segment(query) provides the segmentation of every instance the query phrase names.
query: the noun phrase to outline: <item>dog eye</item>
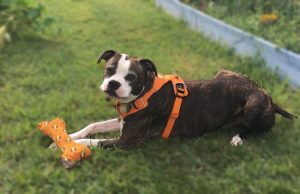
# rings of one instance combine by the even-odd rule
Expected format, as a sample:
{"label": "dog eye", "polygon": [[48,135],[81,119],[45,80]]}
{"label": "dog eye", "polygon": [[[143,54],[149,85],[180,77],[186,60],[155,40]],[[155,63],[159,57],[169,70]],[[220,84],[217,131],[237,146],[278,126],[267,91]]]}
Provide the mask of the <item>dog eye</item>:
{"label": "dog eye", "polygon": [[135,80],[136,78],[137,77],[133,74],[128,74],[125,78],[126,80],[131,81]]}
{"label": "dog eye", "polygon": [[112,75],[114,73],[114,69],[112,68],[108,68],[107,67],[106,72],[108,75]]}

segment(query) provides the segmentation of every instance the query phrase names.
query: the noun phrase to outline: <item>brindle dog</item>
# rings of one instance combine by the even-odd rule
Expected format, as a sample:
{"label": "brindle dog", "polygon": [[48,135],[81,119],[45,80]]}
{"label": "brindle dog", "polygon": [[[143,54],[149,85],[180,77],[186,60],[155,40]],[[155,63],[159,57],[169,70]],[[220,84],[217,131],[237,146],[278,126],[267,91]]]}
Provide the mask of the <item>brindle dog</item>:
{"label": "brindle dog", "polygon": [[[234,147],[242,144],[244,138],[249,135],[261,134],[270,130],[275,122],[275,113],[291,119],[297,117],[284,110],[274,102],[269,94],[255,83],[245,76],[237,73],[222,70],[211,80],[207,80],[185,81],[190,94],[183,99],[179,117],[176,121],[172,131],[170,137],[197,137],[209,132],[226,128],[234,128],[239,130],[239,133],[232,138],[231,143]],[[91,124],[70,136],[77,141],[87,145],[100,146],[106,148],[127,148],[138,145],[148,140],[156,137],[160,138],[168,120],[175,98],[172,85],[170,82],[164,86],[150,98],[148,107],[134,114],[127,116],[124,120],[114,119]],[[111,50],[107,50],[99,57],[98,64],[102,60],[106,60],[104,79],[100,89],[110,97],[122,103],[122,106],[129,110],[135,100],[147,92],[152,86],[154,79],[157,74],[155,64],[149,60],[133,57]],[[116,139],[82,139],[89,134],[119,130],[121,128],[121,136]]]}

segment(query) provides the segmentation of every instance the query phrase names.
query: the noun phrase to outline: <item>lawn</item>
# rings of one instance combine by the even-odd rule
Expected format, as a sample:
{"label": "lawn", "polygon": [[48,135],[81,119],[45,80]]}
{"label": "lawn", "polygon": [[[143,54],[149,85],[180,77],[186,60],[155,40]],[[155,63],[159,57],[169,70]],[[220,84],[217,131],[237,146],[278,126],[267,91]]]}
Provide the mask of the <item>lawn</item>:
{"label": "lawn", "polygon": [[[235,56],[232,51],[209,40],[189,29],[185,23],[175,20],[156,7],[151,0],[112,0],[108,1],[90,0],[53,0],[46,1],[47,13],[56,20],[55,24],[46,30],[42,36],[26,35],[8,45],[0,54],[0,193],[30,194],[37,193],[192,193],[300,193],[300,120],[292,122],[277,115],[277,123],[272,132],[258,138],[249,138],[241,148],[230,147],[229,142],[235,131],[230,129],[210,134],[194,139],[171,139],[167,141],[157,140],[147,143],[139,148],[127,151],[94,149],[92,158],[83,162],[77,168],[70,170],[64,169],[59,160],[59,153],[46,149],[51,141],[37,130],[36,126],[39,121],[61,116],[67,123],[69,132],[73,132],[93,122],[118,116],[112,104],[106,101],[98,88],[102,78],[103,65],[96,64],[97,57],[104,49],[115,49],[128,54],[148,58],[154,61],[160,73],[176,73],[187,79],[211,79],[219,69],[227,69],[242,73],[259,82],[273,97],[274,101],[293,113],[300,115],[300,91],[289,87],[286,80],[281,82],[277,74],[271,72],[258,60],[252,60]],[[101,134],[99,137],[115,136],[119,134]]]}

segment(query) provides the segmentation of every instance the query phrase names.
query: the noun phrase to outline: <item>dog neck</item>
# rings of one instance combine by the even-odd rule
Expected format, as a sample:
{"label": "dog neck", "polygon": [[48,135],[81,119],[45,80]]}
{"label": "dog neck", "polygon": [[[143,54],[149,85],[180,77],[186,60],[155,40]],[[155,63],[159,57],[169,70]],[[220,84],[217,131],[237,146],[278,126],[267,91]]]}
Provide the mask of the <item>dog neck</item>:
{"label": "dog neck", "polygon": [[133,102],[142,95],[145,89],[145,85],[142,89],[142,91],[137,95],[133,95],[125,99],[118,99],[117,102],[121,104],[129,104]]}
{"label": "dog neck", "polygon": [[141,91],[138,95],[133,96],[129,98],[123,99],[118,99],[116,100],[116,104],[118,104],[120,111],[124,112],[128,112],[132,109],[131,108],[135,106],[135,100],[136,100],[144,96],[153,86],[155,78],[156,77],[155,74],[148,74],[148,76],[149,80],[147,82],[143,87]]}
{"label": "dog neck", "polygon": [[133,104],[135,100],[141,97],[150,90],[153,86],[155,78],[156,77],[155,74],[148,74],[148,78],[149,78],[145,85],[143,87],[141,91],[138,95],[132,95],[129,97],[125,99],[117,99],[117,101],[115,101],[121,105],[127,106]]}

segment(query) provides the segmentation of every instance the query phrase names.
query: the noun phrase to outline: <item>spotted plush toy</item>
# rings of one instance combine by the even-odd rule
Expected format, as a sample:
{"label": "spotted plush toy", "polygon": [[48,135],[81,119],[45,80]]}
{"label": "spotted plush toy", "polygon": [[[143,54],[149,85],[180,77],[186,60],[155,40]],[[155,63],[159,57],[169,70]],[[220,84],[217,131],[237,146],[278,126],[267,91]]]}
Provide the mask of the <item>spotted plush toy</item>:
{"label": "spotted plush toy", "polygon": [[62,162],[66,168],[70,168],[73,167],[76,163],[82,159],[89,157],[91,154],[91,152],[87,146],[80,144],[77,143],[72,140],[67,133],[65,128],[65,124],[63,120],[58,118],[56,118],[51,121],[47,122],[47,121],[42,122],[38,124],[38,128],[46,135],[50,137],[59,148],[61,149],[62,153],[61,158]]}

